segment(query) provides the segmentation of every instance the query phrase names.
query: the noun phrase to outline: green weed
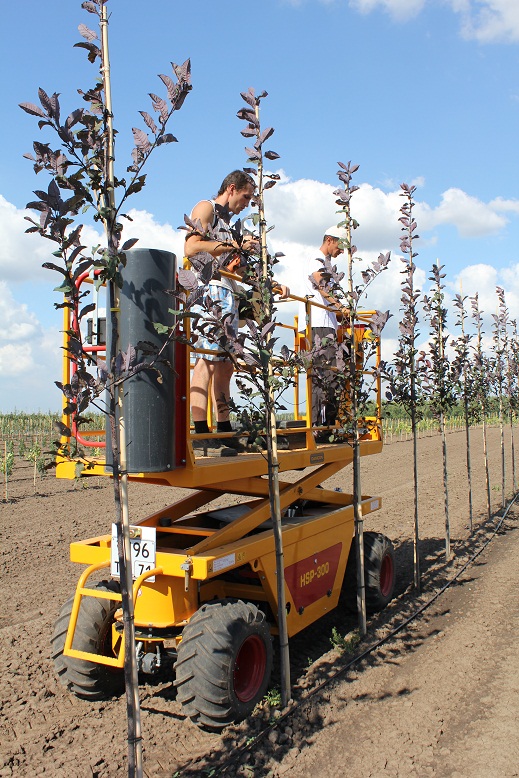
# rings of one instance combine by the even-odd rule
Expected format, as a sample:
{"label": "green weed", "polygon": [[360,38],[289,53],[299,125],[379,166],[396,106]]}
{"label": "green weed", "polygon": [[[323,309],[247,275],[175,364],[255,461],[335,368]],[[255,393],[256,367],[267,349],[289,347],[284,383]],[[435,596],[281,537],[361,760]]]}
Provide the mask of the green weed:
{"label": "green weed", "polygon": [[264,700],[268,703],[270,707],[278,707],[281,703],[281,695],[280,690],[276,688],[273,688],[268,690],[266,694]]}
{"label": "green weed", "polygon": [[340,653],[352,654],[360,641],[360,635],[357,629],[345,636],[341,635],[336,627],[333,626],[330,641],[333,647],[342,652]]}

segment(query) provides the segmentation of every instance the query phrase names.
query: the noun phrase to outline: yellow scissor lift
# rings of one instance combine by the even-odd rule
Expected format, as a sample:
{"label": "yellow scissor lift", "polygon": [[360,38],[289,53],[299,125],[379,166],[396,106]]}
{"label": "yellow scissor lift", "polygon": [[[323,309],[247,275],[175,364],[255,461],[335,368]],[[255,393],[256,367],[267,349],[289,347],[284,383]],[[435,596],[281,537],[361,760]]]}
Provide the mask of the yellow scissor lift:
{"label": "yellow scissor lift", "polygon": [[[176,426],[176,465],[166,472],[129,474],[130,481],[188,488],[192,493],[132,525],[134,559],[134,593],[137,652],[141,672],[156,673],[165,659],[175,657],[175,685],[185,713],[201,726],[218,729],[249,714],[268,687],[272,663],[272,636],[277,633],[277,592],[274,538],[272,530],[266,457],[261,453],[244,453],[232,458],[195,456],[191,431],[188,412],[191,348],[178,345],[174,361],[178,377],[175,390]],[[317,445],[311,423],[311,377],[303,375],[296,377],[295,426],[277,431],[289,441],[289,450],[278,450],[288,636],[292,637],[338,605],[354,535],[353,494],[321,487],[352,461],[352,446],[345,440],[342,444]],[[79,579],[75,596],[64,605],[56,624],[52,642],[56,670],[63,684],[79,697],[96,700],[118,691],[123,683],[124,643],[122,635],[121,597],[116,577],[88,586],[88,578],[99,571],[111,572],[111,533],[71,543],[71,560],[87,566]],[[384,606],[392,596],[395,578],[391,543],[382,535],[365,533],[367,602],[373,610]],[[88,466],[85,475],[106,475],[104,458],[62,456],[57,464],[57,478],[75,478],[78,459]],[[360,447],[361,456],[378,453],[383,449],[379,411],[364,427]],[[370,312],[361,313],[354,329],[360,356],[364,340],[373,338],[369,328]],[[304,337],[298,333],[297,322],[291,326],[297,348],[304,348],[311,340],[311,308],[315,303],[306,300],[308,325]],[[211,511],[211,503],[223,495],[239,495],[239,503]],[[381,508],[380,497],[362,497],[363,516]],[[100,446],[84,433],[74,430],[82,448]],[[300,388],[306,391],[306,416],[298,416]],[[70,382],[73,364],[64,356],[64,384]],[[75,324],[65,308],[65,333]],[[93,343],[89,348],[100,353],[105,346]],[[380,386],[376,387],[376,406],[380,409]]]}

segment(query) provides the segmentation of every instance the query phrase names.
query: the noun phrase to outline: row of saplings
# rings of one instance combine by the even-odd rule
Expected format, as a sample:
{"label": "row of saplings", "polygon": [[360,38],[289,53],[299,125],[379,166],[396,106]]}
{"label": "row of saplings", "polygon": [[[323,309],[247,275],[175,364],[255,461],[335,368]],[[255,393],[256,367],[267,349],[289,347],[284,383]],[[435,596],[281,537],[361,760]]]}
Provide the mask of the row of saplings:
{"label": "row of saplings", "polygon": [[[269,687],[273,662],[273,644],[266,613],[256,604],[240,600],[222,599],[202,604],[182,631],[182,639],[173,655],[164,654],[166,660],[174,658],[174,683],[183,711],[200,727],[217,731],[250,715],[257,703],[263,699]],[[62,684],[79,698],[94,701],[121,694],[124,689],[123,671],[92,662],[64,656],[63,651],[73,603],[73,597],[64,604],[57,620],[52,639],[52,657],[57,675]],[[395,566],[393,546],[390,540],[380,533],[364,532],[364,543],[366,607],[368,614],[383,609],[393,597],[395,585]],[[81,600],[73,647],[85,652],[112,656],[112,625],[121,601],[86,597]],[[356,609],[356,570],[355,547],[352,543],[339,602],[340,607],[352,611]],[[108,592],[120,592],[119,584],[114,580],[104,580],[95,585],[96,589]],[[141,672],[152,671],[141,661]]]}

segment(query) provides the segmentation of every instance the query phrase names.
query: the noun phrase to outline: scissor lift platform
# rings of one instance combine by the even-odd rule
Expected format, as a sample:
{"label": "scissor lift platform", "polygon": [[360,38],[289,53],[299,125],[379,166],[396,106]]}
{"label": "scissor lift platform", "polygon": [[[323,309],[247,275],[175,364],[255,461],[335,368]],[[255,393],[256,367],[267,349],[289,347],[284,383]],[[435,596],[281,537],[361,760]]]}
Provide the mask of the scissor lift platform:
{"label": "scissor lift platform", "polygon": [[[218,729],[249,714],[268,688],[272,661],[271,635],[278,633],[278,582],[266,453],[245,451],[234,456],[199,456],[192,443],[204,436],[192,434],[189,419],[189,349],[177,343],[176,361],[177,377],[170,400],[174,408],[174,424],[168,428],[170,451],[162,467],[143,473],[129,465],[128,481],[186,488],[190,493],[147,517],[133,522],[130,528],[140,566],[134,574],[133,596],[139,670],[145,673],[155,673],[164,657],[174,658],[178,698],[186,714],[200,724]],[[354,500],[345,483],[343,492],[322,487],[353,461],[352,440],[318,445],[313,435],[327,430],[310,426],[311,378],[305,376],[307,419],[295,418],[296,427],[277,430],[278,435],[289,440],[289,450],[278,450],[284,593],[288,635],[292,637],[337,606],[346,583],[353,592],[350,551],[354,534]],[[71,543],[70,560],[87,566],[79,578],[74,597],[65,604],[56,623],[52,644],[56,672],[65,686],[82,698],[99,699],[121,689],[124,648],[121,597],[114,569],[113,533]],[[72,433],[78,444],[78,454],[72,457],[70,439],[64,437],[56,473],[59,478],[75,479],[80,465],[81,476],[111,475],[104,458],[87,454],[101,444],[73,426]],[[366,533],[371,564],[372,601],[380,608],[392,597],[395,575],[390,541],[375,533]],[[361,456],[377,454],[383,449],[379,415],[359,423]],[[380,497],[362,496],[360,506],[364,516],[381,508]],[[369,314],[354,335],[361,355]],[[210,505],[225,495],[232,495],[233,507],[222,508]],[[64,386],[73,376],[70,360],[64,359]],[[91,584],[104,571],[113,578]],[[149,433],[146,446],[152,449],[155,438]],[[380,409],[380,385],[378,381],[376,406]],[[66,338],[71,326],[67,318],[64,328]],[[294,408],[299,408],[297,381]],[[218,438],[232,437],[230,433],[215,433]],[[338,427],[329,434],[342,434]]]}

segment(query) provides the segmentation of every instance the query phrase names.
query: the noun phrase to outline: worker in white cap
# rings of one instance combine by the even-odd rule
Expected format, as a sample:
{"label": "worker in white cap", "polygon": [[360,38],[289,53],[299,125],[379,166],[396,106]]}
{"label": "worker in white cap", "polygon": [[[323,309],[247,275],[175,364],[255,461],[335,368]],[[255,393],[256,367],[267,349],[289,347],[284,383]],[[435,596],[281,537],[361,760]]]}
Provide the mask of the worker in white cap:
{"label": "worker in white cap", "polygon": [[[308,260],[304,276],[304,288],[301,296],[306,297],[326,308],[311,305],[311,318],[312,340],[315,346],[316,334],[324,343],[318,356],[315,357],[312,366],[314,377],[312,384],[312,426],[335,425],[340,397],[333,391],[334,379],[333,371],[325,369],[334,364],[337,342],[338,314],[344,313],[343,306],[334,296],[329,283],[324,276],[324,258],[336,259],[343,251],[342,245],[347,236],[346,229],[333,226],[325,231],[320,251],[320,256]],[[327,442],[330,436],[329,432],[316,436],[318,442]],[[305,326],[305,313],[303,308],[299,317],[301,331]]]}

